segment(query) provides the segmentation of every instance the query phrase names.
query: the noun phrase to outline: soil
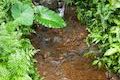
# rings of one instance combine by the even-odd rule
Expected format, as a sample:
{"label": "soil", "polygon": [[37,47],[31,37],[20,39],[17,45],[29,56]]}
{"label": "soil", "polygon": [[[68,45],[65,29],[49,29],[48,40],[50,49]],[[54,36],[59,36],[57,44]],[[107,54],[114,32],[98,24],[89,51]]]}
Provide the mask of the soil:
{"label": "soil", "polygon": [[[82,55],[89,49],[87,45],[86,44],[85,40],[88,34],[88,33],[85,26],[81,25],[79,21],[77,19],[75,15],[75,8],[73,7],[67,9],[65,15],[65,19],[67,23],[67,27],[63,29],[51,29],[45,28],[40,25],[36,25],[35,28],[36,33],[31,33],[30,38],[31,42],[36,49],[39,49],[38,53],[35,55],[35,59],[37,60],[36,66],[37,64],[37,69],[40,75],[44,77],[44,80],[111,80],[106,78],[106,71],[104,70],[97,69],[97,68],[91,65],[91,64],[93,60],[92,58],[83,57]],[[97,47],[92,47],[95,48]]]}

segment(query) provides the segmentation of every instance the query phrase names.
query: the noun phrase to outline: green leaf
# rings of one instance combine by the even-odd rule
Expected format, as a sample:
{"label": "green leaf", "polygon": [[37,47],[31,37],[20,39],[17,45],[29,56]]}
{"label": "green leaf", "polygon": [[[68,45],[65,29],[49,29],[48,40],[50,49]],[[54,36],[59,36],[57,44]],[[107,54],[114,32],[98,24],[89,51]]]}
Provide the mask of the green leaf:
{"label": "green leaf", "polygon": [[19,2],[20,3],[14,3],[16,4],[12,5],[11,11],[12,15],[16,22],[17,23],[20,25],[24,25],[28,26],[33,24],[34,12],[34,10],[27,4],[23,4]]}
{"label": "green leaf", "polygon": [[98,62],[98,68],[101,68],[102,66],[102,62]]}
{"label": "green leaf", "polygon": [[92,64],[93,65],[97,65],[99,61],[100,60],[94,60]]}
{"label": "green leaf", "polygon": [[99,0],[93,0],[93,2],[94,4],[98,3]]}
{"label": "green leaf", "polygon": [[26,75],[22,76],[17,76],[13,77],[13,80],[32,80],[30,76]]}
{"label": "green leaf", "polygon": [[45,27],[54,28],[62,28],[66,26],[66,24],[62,18],[56,13],[53,11],[48,9],[48,8],[41,6],[36,6],[35,9],[35,13],[36,13],[35,17],[35,21],[36,21],[41,24],[47,26]]}
{"label": "green leaf", "polygon": [[104,56],[109,56],[114,54],[118,52],[118,49],[116,48],[112,48],[108,49],[105,53]]}
{"label": "green leaf", "polygon": [[109,0],[110,4],[115,8],[120,8],[120,1],[118,0]]}
{"label": "green leaf", "polygon": [[120,20],[117,19],[113,19],[115,23],[115,24],[120,25]]}

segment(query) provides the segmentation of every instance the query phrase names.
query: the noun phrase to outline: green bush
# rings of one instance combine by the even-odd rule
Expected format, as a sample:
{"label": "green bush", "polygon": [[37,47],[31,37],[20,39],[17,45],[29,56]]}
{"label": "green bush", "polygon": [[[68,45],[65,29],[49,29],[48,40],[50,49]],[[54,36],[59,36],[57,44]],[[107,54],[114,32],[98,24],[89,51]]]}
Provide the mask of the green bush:
{"label": "green bush", "polygon": [[36,52],[36,51],[32,46],[28,38],[23,38],[23,34],[26,33],[27,30],[28,34],[31,30],[32,31],[31,27],[33,24],[33,22],[38,23],[40,23],[47,27],[54,28],[61,28],[65,27],[66,24],[62,18],[56,13],[52,11],[45,7],[41,6],[35,6],[33,5],[31,0],[1,0],[0,3],[0,80],[42,80],[42,78],[40,79],[37,73],[36,69],[34,65],[34,61],[33,57]]}
{"label": "green bush", "polygon": [[90,34],[88,35],[87,42],[92,44],[98,44],[99,48],[101,52],[102,56],[98,57],[93,63],[94,65],[97,64],[98,64],[99,68],[102,64],[103,65],[109,70],[116,73],[120,73],[120,0],[84,0],[86,1],[80,0],[76,0],[77,2],[76,1],[78,16],[78,18],[81,22],[82,23],[87,25],[88,26],[87,29],[88,30]]}
{"label": "green bush", "polygon": [[7,23],[9,24],[2,23],[0,26],[0,80],[39,80],[34,78],[36,77],[34,76],[29,76],[32,75],[36,74],[34,72],[33,64],[33,60],[32,58],[35,52],[34,48],[31,45],[30,41],[27,39],[21,39],[22,33],[19,31],[10,30],[8,29],[12,26],[15,26],[11,23]]}

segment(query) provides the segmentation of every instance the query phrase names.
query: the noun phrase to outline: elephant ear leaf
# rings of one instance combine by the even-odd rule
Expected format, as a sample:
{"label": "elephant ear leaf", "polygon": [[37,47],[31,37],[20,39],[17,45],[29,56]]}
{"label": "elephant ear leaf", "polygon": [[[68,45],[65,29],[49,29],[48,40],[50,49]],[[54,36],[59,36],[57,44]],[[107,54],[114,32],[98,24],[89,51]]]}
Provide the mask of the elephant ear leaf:
{"label": "elephant ear leaf", "polygon": [[33,24],[34,15],[34,11],[31,6],[27,4],[22,4],[20,1],[19,3],[15,3],[14,6],[13,4],[11,10],[12,16],[16,22],[17,23],[20,25],[24,25],[29,26]]}
{"label": "elephant ear leaf", "polygon": [[43,6],[36,6],[34,10],[35,10],[35,21],[36,21],[41,24],[49,28],[62,28],[66,26],[66,24],[64,20],[61,18],[63,17],[61,17],[56,13],[54,11],[50,10],[47,8]]}

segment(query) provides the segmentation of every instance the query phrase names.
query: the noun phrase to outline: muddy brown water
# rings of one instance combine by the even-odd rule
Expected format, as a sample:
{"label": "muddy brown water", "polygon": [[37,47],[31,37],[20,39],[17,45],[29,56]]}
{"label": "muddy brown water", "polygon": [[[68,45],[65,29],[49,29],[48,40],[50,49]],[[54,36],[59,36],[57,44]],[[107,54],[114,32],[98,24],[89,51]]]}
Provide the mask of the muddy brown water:
{"label": "muddy brown water", "polygon": [[[83,54],[84,50],[88,49],[87,48],[87,46],[85,42],[85,39],[88,33],[87,34],[86,28],[85,26],[81,26],[79,21],[78,21],[74,15],[75,14],[73,10],[71,8],[71,11],[66,11],[69,12],[65,14],[66,21],[68,25],[66,28],[62,29],[49,29],[43,28],[39,26],[36,26],[36,33],[32,33],[30,36],[30,39],[32,43],[35,48],[41,50],[35,55],[35,59],[37,60],[36,66],[37,64],[37,69],[40,75],[44,77],[44,80],[107,80],[104,70],[99,70],[91,65],[92,59],[84,57],[80,54]],[[74,13],[69,13],[72,12]]]}

